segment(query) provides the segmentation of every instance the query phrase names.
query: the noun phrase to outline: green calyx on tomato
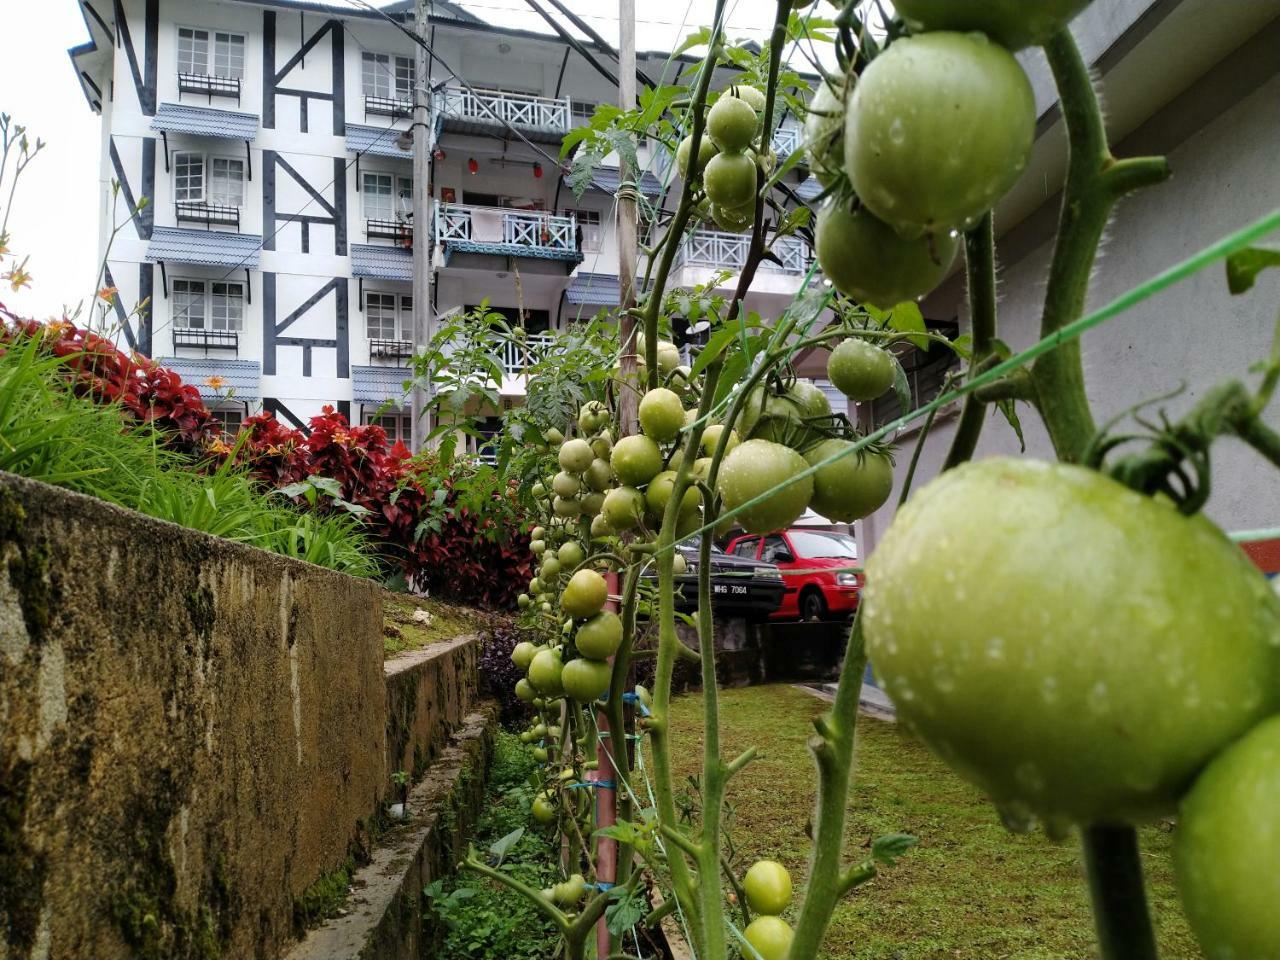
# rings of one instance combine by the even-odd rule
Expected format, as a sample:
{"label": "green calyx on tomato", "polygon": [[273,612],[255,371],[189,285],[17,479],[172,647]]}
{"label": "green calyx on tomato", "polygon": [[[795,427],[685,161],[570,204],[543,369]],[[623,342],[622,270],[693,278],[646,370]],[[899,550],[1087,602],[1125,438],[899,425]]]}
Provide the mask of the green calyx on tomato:
{"label": "green calyx on tomato", "polygon": [[1170,502],[1141,496],[1100,473],[1077,466],[998,458],[959,466],[922,489],[898,515],[868,562],[863,614],[871,661],[902,716],[944,760],[990,795],[1012,824],[1040,816],[1056,829],[1071,824],[1139,822],[1169,813],[1195,775],[1216,753],[1280,706],[1280,600],[1242,552],[1204,517],[1183,517]]}
{"label": "green calyx on tomato", "polygon": [[1045,43],[1049,38],[1089,5],[1091,0],[986,0],[978,4],[969,0],[896,0],[895,8],[914,32],[945,30],[965,32],[979,31],[1012,50]]}
{"label": "green calyx on tomato", "polygon": [[828,377],[832,384],[847,397],[858,402],[867,402],[877,399],[891,389],[896,378],[896,363],[888,352],[864,340],[852,338],[843,341],[834,349],[828,360]]}
{"label": "green calyx on tomato", "polygon": [[803,457],[791,448],[770,441],[754,439],[742,443],[724,458],[716,485],[727,510],[734,511],[761,496],[765,498],[735,515],[738,522],[748,533],[765,533],[788,527],[804,513],[812,497],[814,485],[810,476],[798,481],[794,478],[809,467]]}
{"label": "green calyx on tomato", "polygon": [[816,255],[824,273],[839,291],[859,302],[883,309],[891,309],[900,303],[916,300],[935,289],[949,273],[959,246],[959,238],[949,231],[906,239],[863,207],[851,212],[842,204],[828,202],[819,213],[815,234]]}
{"label": "green calyx on tomato", "polygon": [[1217,756],[1204,770],[1181,802],[1179,826],[1175,835],[1174,859],[1180,893],[1188,919],[1207,959],[1264,960],[1280,956],[1280,792],[1280,715],[1263,722]]}
{"label": "green calyx on tomato", "polygon": [[850,95],[845,130],[845,169],[857,194],[869,211],[907,237],[969,228],[1011,188],[1027,165],[1033,141],[1036,117],[1034,95],[1023,69],[1009,52],[980,34],[939,32],[900,39],[872,61]]}
{"label": "green calyx on tomato", "polygon": [[[813,476],[814,490],[811,506],[814,511],[833,522],[850,523],[869,516],[886,503],[893,489],[893,464],[886,455],[859,450],[819,469]],[[854,441],[829,438],[806,452],[806,459],[812,467],[852,447]]]}

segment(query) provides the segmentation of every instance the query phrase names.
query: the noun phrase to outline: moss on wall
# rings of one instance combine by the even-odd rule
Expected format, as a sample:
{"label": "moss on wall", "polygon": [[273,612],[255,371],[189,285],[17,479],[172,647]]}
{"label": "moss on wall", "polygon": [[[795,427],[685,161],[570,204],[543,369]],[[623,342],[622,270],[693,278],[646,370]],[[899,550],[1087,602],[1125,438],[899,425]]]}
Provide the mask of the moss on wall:
{"label": "moss on wall", "polygon": [[48,575],[48,561],[46,551],[26,536],[26,512],[13,494],[5,490],[0,490],[0,557],[8,553],[7,568],[9,583],[17,593],[28,636],[33,646],[41,643],[47,630],[52,609],[53,591]]}

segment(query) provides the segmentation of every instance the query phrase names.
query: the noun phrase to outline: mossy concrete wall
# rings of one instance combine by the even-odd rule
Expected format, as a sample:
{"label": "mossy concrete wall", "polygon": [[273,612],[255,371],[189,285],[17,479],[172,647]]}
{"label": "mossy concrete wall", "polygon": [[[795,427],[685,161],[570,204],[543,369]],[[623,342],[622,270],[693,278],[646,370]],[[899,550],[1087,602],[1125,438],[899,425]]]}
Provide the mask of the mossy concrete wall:
{"label": "mossy concrete wall", "polygon": [[293,937],[293,902],[311,883],[345,859],[389,788],[380,591],[375,585],[161,523],[64,491],[0,473],[0,956],[7,960],[262,957],[281,955]]}
{"label": "mossy concrete wall", "polygon": [[478,636],[467,636],[433,644],[423,649],[400,655],[386,663],[387,714],[387,769],[392,773],[403,770],[415,783],[447,743],[452,732],[471,711],[478,698],[478,662],[480,643]]}

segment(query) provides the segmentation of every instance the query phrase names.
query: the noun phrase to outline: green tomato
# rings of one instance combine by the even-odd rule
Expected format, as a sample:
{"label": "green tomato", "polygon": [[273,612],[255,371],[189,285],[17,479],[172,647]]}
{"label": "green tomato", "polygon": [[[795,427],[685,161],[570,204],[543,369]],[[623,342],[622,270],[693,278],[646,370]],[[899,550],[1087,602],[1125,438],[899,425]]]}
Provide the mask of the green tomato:
{"label": "green tomato", "polygon": [[582,484],[578,477],[567,472],[561,471],[555,475],[551,484],[553,492],[561,498],[571,498],[576,496],[580,493]]}
{"label": "green tomato", "polygon": [[824,187],[829,187],[843,176],[845,108],[845,82],[843,76],[821,80],[810,102],[804,128],[804,140],[810,167],[814,175]]}
{"label": "green tomato", "polygon": [[[668,470],[661,473],[651,481],[645,492],[646,509],[650,517],[660,520],[664,513],[673,491],[677,476],[675,471]],[[691,486],[686,489],[682,498],[680,512],[685,513],[696,510],[701,502],[699,491]]]}
{"label": "green tomato", "polygon": [[584,479],[590,489],[596,492],[606,492],[612,484],[613,480],[612,470],[607,459],[596,458],[584,474]]}
{"label": "green tomato", "polygon": [[755,109],[743,99],[729,95],[721,95],[708,113],[706,123],[706,132],[722,151],[741,151],[750,145],[756,134],[759,120]]}
{"label": "green tomato", "polygon": [[531,754],[534,760],[540,763],[545,763],[548,759],[549,755],[548,750],[544,747],[536,746],[531,749]]}
{"label": "green tomato", "polygon": [[573,569],[583,562],[586,556],[585,550],[579,542],[571,540],[561,545],[557,553],[562,569]]}
{"label": "green tomato", "polygon": [[827,371],[830,382],[847,397],[858,402],[865,402],[877,399],[893,387],[897,371],[895,361],[888,352],[864,340],[849,339],[840,343],[829,357]]}
{"label": "green tomato", "polygon": [[535,526],[530,533],[530,537],[531,541],[536,541],[543,540],[546,535],[546,529],[542,526]]}
{"label": "green tomato", "polygon": [[594,435],[607,426],[610,420],[610,413],[608,407],[597,401],[589,401],[580,408],[578,419],[579,430],[584,435]]}
{"label": "green tomato", "polygon": [[536,499],[541,500],[545,498],[547,493],[546,486],[540,482],[536,482],[531,488],[531,495]]}
{"label": "green tomato", "polygon": [[582,656],[597,660],[605,660],[616,652],[623,639],[623,626],[619,615],[609,611],[604,611],[588,619],[578,630],[575,640],[575,645]]}
{"label": "green tomato", "polygon": [[[834,522],[847,523],[869,516],[886,503],[892,491],[894,478],[892,462],[884,455],[860,451],[819,469],[813,476],[814,494],[811,504],[812,510]],[[815,466],[830,457],[854,445],[852,440],[829,439],[809,450],[804,457],[811,466]]]}
{"label": "green tomato", "polygon": [[713,203],[710,209],[711,217],[719,228],[727,232],[736,233],[742,233],[749,229],[754,224],[755,202],[753,200],[742,206],[738,207],[724,207]]}
{"label": "green tomato", "polygon": [[[557,815],[556,805],[553,798],[545,793],[534,798],[531,807],[532,816],[539,823],[547,825],[555,822]],[[544,891],[544,896],[551,900],[550,891]]]}
{"label": "green tomato", "polygon": [[539,578],[545,583],[549,583],[554,582],[555,578],[559,575],[561,568],[560,562],[555,556],[548,554],[544,560],[539,572]]}
{"label": "green tomato", "polygon": [[770,860],[761,860],[753,864],[745,875],[743,887],[747,902],[752,911],[758,914],[775,916],[781,914],[790,903],[793,890],[792,879],[784,866],[776,861]]}
{"label": "green tomato", "polygon": [[532,643],[528,641],[522,641],[514,646],[511,656],[511,659],[514,665],[522,671],[527,671],[537,651],[537,647]]}
{"label": "green tomato", "polygon": [[1092,0],[984,0],[980,4],[968,0],[895,0],[895,8],[914,32],[949,30],[964,32],[979,31],[1012,50],[1043,44],[1087,6]]}
{"label": "green tomato", "polygon": [[566,696],[580,703],[593,703],[607,693],[610,684],[612,668],[607,662],[582,657],[571,661],[564,666],[562,680]]}
{"label": "green tomato", "polygon": [[535,655],[528,668],[528,680],[536,690],[547,696],[555,697],[563,694],[561,678],[563,668],[560,651],[554,648],[544,648]]}
{"label": "green tomato", "polygon": [[641,486],[647,483],[663,469],[663,457],[657,443],[650,437],[638,435],[621,438],[614,447],[611,456],[611,463],[614,473],[622,484],[630,486]]}
{"label": "green tomato", "polygon": [[744,933],[746,939],[763,960],[787,960],[794,935],[792,928],[783,920],[776,916],[759,916],[749,924]]}
{"label": "green tomato", "polygon": [[544,584],[542,580],[538,577],[534,577],[529,583],[529,593],[535,596],[542,593]]}
{"label": "green tomato", "polygon": [[797,407],[802,416],[808,418],[825,418],[833,415],[829,400],[824,392],[811,382],[806,380],[796,380],[788,390],[787,395]]}
{"label": "green tomato", "polygon": [[668,389],[660,387],[646,392],[640,401],[638,411],[640,426],[645,435],[660,443],[666,443],[675,439],[684,425],[685,417],[685,410],[678,394]]}
{"label": "green tomato", "polygon": [[[603,511],[604,506],[602,503],[602,512],[592,518],[590,534],[593,540],[598,540],[609,536],[614,533],[611,523]],[[607,495],[604,500],[607,504]]]}
{"label": "green tomato", "polygon": [[546,442],[551,445],[559,445],[563,443],[564,439],[563,433],[558,429],[553,427],[544,431],[543,435]]}
{"label": "green tomato", "polygon": [[[710,160],[720,152],[715,142],[704,132],[699,144],[698,160],[694,174],[696,176],[701,174]],[[676,155],[677,169],[682,178],[687,179],[689,175],[689,160],[692,148],[692,135],[685,137],[678,146]]]}
{"label": "green tomato", "polygon": [[536,555],[540,555],[544,553],[546,549],[546,545],[545,541],[539,538],[531,541],[530,546],[530,551]]}
{"label": "green tomato", "polygon": [[767,533],[788,527],[803,514],[813,496],[813,481],[808,477],[798,481],[792,479],[809,467],[803,457],[792,449],[769,441],[752,439],[741,444],[725,457],[718,477],[717,486],[727,510],[733,510],[785,483],[762,501],[736,515],[737,522],[749,533]]}
{"label": "green tomato", "polygon": [[561,596],[561,607],[565,613],[579,619],[591,617],[602,609],[608,597],[607,582],[601,574],[592,569],[580,569],[571,578]]}
{"label": "green tomato", "polygon": [[842,204],[828,203],[819,213],[815,234],[816,254],[823,272],[838,290],[860,303],[887,310],[907,301],[914,301],[934,290],[948,276],[959,246],[959,238],[948,231],[907,239],[863,208],[851,212]]}
{"label": "green tomato", "polygon": [[735,84],[727,89],[725,96],[733,97],[743,101],[750,105],[756,114],[762,114],[766,106],[767,100],[764,92],[755,87],[739,84]]}
{"label": "green tomato", "polygon": [[1181,802],[1179,827],[1175,837],[1175,862],[1179,888],[1187,917],[1208,960],[1271,960],[1280,954],[1280,825],[1280,715],[1262,723],[1214,758]]}
{"label": "green tomato", "polygon": [[537,692],[527,679],[523,678],[516,681],[514,689],[517,698],[523,702],[532,703],[537,697]]}
{"label": "green tomato", "polygon": [[680,365],[680,356],[679,349],[674,343],[659,340],[657,347],[657,362],[660,373],[666,375],[673,373]]}
{"label": "green tomato", "polygon": [[605,496],[602,492],[593,492],[585,495],[581,499],[581,512],[583,516],[593,517],[599,514],[602,508]]}
{"label": "green tomato", "polygon": [[645,505],[645,497],[639,490],[629,486],[623,486],[610,491],[605,497],[601,515],[607,524],[609,533],[629,531],[640,525],[644,515]]}
{"label": "green tomato", "polygon": [[613,441],[611,433],[607,429],[603,431],[591,441],[591,446],[596,458],[602,459],[607,461],[611,454],[613,446]]}
{"label": "green tomato", "polygon": [[521,593],[517,598],[517,605],[519,609],[523,610],[528,608],[532,604],[532,599],[527,593]]}
{"label": "green tomato", "polygon": [[564,442],[560,448],[558,458],[561,468],[567,472],[581,474],[588,468],[594,458],[594,454],[588,441],[580,438],[576,438]]}
{"label": "green tomato", "polygon": [[908,237],[969,228],[1011,188],[1027,165],[1034,138],[1036,116],[1034,96],[1025,72],[1009,52],[981,35],[943,32],[897,40],[868,66],[849,99],[845,136],[845,168],[857,194],[872,213]]}
{"label": "green tomato", "polygon": [[[712,457],[726,427],[721,424],[713,424],[706,427],[702,435],[700,447],[706,457]],[[730,435],[726,445],[726,454],[738,446],[741,441],[736,431],[730,430]]]}
{"label": "green tomato", "polygon": [[863,621],[872,662],[902,716],[949,765],[979,786],[1015,824],[1039,815],[1055,829],[1071,824],[1139,822],[1167,814],[1198,771],[1225,746],[1280,706],[1280,599],[1238,548],[1204,517],[1182,517],[1171,503],[1139,495],[1104,475],[1076,466],[998,458],[960,466],[927,485],[901,510],[868,562]]}
{"label": "green tomato", "polygon": [[754,203],[757,190],[758,169],[754,161],[743,153],[720,153],[709,162],[704,173],[704,188],[713,205],[728,209],[739,208]]}
{"label": "green tomato", "polygon": [[553,512],[558,516],[567,518],[580,516],[582,513],[582,506],[580,501],[576,499],[566,499],[558,496],[554,498],[552,505]]}

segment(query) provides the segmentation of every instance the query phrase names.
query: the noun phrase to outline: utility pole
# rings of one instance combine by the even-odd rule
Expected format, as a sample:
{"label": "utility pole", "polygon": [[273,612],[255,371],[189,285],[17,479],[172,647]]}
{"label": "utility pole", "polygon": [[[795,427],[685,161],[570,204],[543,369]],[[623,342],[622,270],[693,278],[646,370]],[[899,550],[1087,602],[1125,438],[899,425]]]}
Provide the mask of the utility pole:
{"label": "utility pole", "polygon": [[[431,192],[429,178],[431,159],[431,62],[428,53],[429,23],[432,0],[418,0],[415,15],[415,34],[418,39],[414,82],[413,137],[413,287],[412,348],[415,358],[424,351],[433,334],[431,289],[432,285],[431,214]],[[416,383],[411,392],[411,451],[416,454],[424,449],[431,425],[426,415],[427,397],[423,387]]]}
{"label": "utility pole", "polygon": [[[637,203],[639,170],[631,169],[625,158],[620,158],[620,179],[622,183],[633,182],[635,188],[620,190],[617,206],[617,237],[620,289],[619,338],[624,347],[620,363],[620,376],[623,384],[619,398],[620,434],[625,435],[636,432],[638,424],[638,383],[636,376],[635,321],[629,312],[637,301],[636,270],[638,259],[637,220]],[[619,105],[625,112],[634,109],[636,104],[636,85],[635,0],[619,0]]]}

